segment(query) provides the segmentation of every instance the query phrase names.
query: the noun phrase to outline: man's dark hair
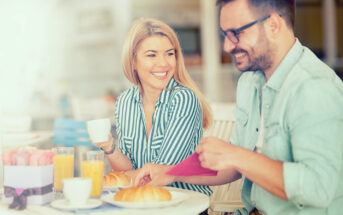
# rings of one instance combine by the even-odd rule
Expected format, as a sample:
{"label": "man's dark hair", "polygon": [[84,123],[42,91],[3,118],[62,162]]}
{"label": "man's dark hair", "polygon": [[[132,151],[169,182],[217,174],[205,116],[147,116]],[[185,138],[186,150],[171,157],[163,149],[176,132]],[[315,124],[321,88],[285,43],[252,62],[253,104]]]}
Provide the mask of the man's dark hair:
{"label": "man's dark hair", "polygon": [[[288,26],[294,29],[295,17],[295,0],[247,0],[247,1],[254,11],[260,15],[262,13],[275,12],[277,13],[284,18]],[[222,7],[224,5],[231,2],[235,1],[237,0],[216,0],[216,4]]]}

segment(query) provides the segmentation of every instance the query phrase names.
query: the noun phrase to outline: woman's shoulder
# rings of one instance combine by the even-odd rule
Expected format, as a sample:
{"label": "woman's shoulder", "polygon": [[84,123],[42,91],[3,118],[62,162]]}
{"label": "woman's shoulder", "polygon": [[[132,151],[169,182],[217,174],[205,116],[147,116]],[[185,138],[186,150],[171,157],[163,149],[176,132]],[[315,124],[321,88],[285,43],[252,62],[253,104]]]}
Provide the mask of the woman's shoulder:
{"label": "woman's shoulder", "polygon": [[181,98],[189,100],[197,100],[196,94],[190,89],[184,86],[178,85],[174,90],[172,94],[173,94],[173,99],[179,99]]}
{"label": "woman's shoulder", "polygon": [[126,103],[132,101],[135,97],[138,92],[138,88],[135,86],[132,87],[122,92],[118,97],[117,101],[119,104],[124,103]]}
{"label": "woman's shoulder", "polygon": [[201,115],[201,110],[200,103],[194,92],[188,88],[183,86],[178,86],[173,89],[172,95],[169,101],[170,106],[169,107],[169,115],[172,116],[182,117],[183,116],[196,114],[197,113]]}
{"label": "woman's shoulder", "polygon": [[174,104],[182,104],[188,106],[193,106],[199,104],[199,101],[196,95],[193,91],[188,88],[180,85],[176,87],[175,88],[172,93],[171,99],[171,103]]}

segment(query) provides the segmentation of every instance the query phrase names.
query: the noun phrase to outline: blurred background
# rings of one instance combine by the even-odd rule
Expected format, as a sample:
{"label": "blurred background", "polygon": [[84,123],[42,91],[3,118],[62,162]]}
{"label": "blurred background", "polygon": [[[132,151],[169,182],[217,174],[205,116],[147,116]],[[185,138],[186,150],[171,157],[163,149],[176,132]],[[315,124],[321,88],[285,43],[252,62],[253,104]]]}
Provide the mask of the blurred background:
{"label": "blurred background", "polygon": [[[123,75],[120,58],[122,46],[126,33],[132,21],[139,17],[153,17],[161,19],[173,27],[178,34],[184,53],[188,70],[210,102],[235,102],[235,89],[240,73],[235,69],[230,56],[222,52],[223,38],[220,37],[218,27],[218,9],[215,5],[215,0],[50,0],[0,0],[0,116],[4,119],[9,116],[28,116],[31,129],[35,130],[52,128],[54,119],[63,116],[84,120],[105,117],[113,118],[115,98],[130,85]],[[343,73],[343,0],[297,0],[296,34],[302,43],[310,48],[342,77]]]}

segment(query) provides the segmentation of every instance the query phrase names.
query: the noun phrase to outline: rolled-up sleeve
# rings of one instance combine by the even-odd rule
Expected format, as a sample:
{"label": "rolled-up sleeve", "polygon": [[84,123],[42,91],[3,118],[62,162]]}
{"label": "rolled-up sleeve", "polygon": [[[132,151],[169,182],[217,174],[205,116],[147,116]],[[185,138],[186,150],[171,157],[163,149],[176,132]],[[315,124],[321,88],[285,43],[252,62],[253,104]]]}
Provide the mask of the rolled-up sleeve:
{"label": "rolled-up sleeve", "polygon": [[196,143],[200,143],[198,140],[194,141],[194,138],[200,138],[198,134],[199,129],[202,129],[202,113],[201,108],[199,102],[197,98],[193,92],[187,89],[182,89],[176,93],[171,102],[171,106],[169,114],[169,119],[165,130],[164,137],[160,150],[158,154],[155,158],[152,163],[165,164],[176,164],[180,162],[186,158],[195,151]]}
{"label": "rolled-up sleeve", "polygon": [[285,189],[288,199],[299,207],[306,205],[324,208],[328,206],[334,197],[338,185],[339,175],[342,167],[343,143],[343,95],[334,84],[328,80],[322,79],[315,79],[307,81],[297,90],[296,95],[289,105],[287,117],[290,134],[290,139],[293,155],[294,162],[285,162],[283,166],[283,173]]}

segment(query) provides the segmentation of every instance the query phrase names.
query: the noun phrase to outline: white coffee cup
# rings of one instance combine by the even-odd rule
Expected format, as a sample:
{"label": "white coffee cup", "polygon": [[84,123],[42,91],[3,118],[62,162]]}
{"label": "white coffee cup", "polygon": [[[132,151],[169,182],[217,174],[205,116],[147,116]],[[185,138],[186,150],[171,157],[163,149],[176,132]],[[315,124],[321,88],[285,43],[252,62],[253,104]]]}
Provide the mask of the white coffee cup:
{"label": "white coffee cup", "polygon": [[109,119],[107,118],[103,119],[100,119],[87,121],[87,127],[88,133],[91,139],[94,143],[104,142],[108,141],[111,129],[111,123]]}
{"label": "white coffee cup", "polygon": [[65,197],[69,202],[70,205],[75,206],[83,206],[87,204],[87,201],[90,196],[92,185],[92,180],[91,178],[73,177],[75,178],[71,178],[63,179],[63,193]]}

